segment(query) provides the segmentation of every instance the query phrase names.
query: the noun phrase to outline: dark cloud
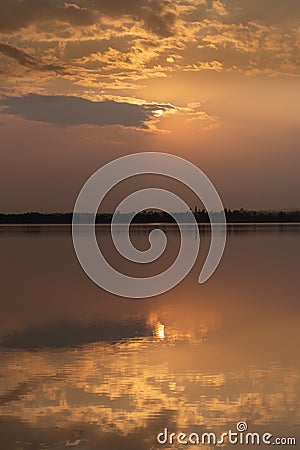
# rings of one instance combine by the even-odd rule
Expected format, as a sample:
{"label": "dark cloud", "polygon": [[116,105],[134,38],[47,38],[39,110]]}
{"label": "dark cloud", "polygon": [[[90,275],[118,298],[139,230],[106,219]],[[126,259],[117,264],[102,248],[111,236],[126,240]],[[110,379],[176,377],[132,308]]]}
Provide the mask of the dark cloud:
{"label": "dark cloud", "polygon": [[93,24],[95,20],[93,13],[85,8],[81,8],[72,2],[66,3],[60,0],[0,0],[0,31],[12,31],[20,29],[34,23],[54,20],[55,21],[65,22],[75,26],[84,26]]}
{"label": "dark cloud", "polygon": [[[67,322],[54,324],[50,326],[46,327],[29,328],[4,337],[0,345],[3,348],[15,349],[34,350],[45,348],[62,348],[78,346],[96,342],[105,342],[112,343],[126,339],[149,336],[152,336],[152,330],[144,321],[135,320],[128,322],[108,322],[100,321],[92,323],[71,323]],[[0,403],[11,397],[5,395],[0,398]]]}
{"label": "dark cloud", "polygon": [[176,20],[176,14],[171,11],[171,4],[169,1],[159,0],[132,0],[128,1],[120,0],[92,0],[92,7],[97,10],[106,15],[114,17],[129,15],[137,20],[141,20],[148,29],[154,33],[161,36],[166,37],[174,34],[174,27]]}
{"label": "dark cloud", "polygon": [[66,72],[62,66],[54,64],[45,64],[39,61],[35,58],[28,54],[24,51],[15,47],[6,44],[0,43],[0,53],[15,60],[20,64],[27,67],[31,68],[35,70],[46,71],[52,71],[63,74],[66,74]]}
{"label": "dark cloud", "polygon": [[156,105],[137,105],[112,101],[93,102],[83,98],[67,96],[45,96],[34,94],[30,94],[22,97],[5,97],[0,100],[0,106],[4,107],[1,112],[3,114],[9,114],[23,117],[28,120],[43,122],[64,126],[87,124],[99,126],[119,125],[127,127],[131,127],[148,128],[145,124],[152,116],[152,111],[158,108]]}
{"label": "dark cloud", "polygon": [[31,24],[37,24],[43,22],[55,21],[68,23],[74,26],[88,26],[97,23],[101,15],[114,17],[129,16],[134,19],[143,23],[147,29],[160,36],[171,36],[174,32],[174,26],[176,19],[176,14],[171,11],[171,7],[168,0],[102,0],[82,1],[78,3],[68,2],[60,0],[0,0],[0,31],[8,32],[18,30]]}
{"label": "dark cloud", "polygon": [[17,401],[21,399],[24,395],[28,394],[32,388],[32,386],[28,383],[19,383],[18,386],[12,389],[7,391],[0,395],[0,404],[1,406],[6,405],[9,403]]}
{"label": "dark cloud", "polygon": [[[154,416],[149,418],[143,427],[138,427],[125,435],[120,433],[113,422],[108,430],[94,422],[81,421],[67,418],[68,410],[67,408],[62,415],[61,411],[51,410],[51,412],[38,417],[38,423],[32,423],[28,420],[22,420],[15,416],[2,414],[0,421],[0,431],[2,448],[6,450],[16,450],[16,440],[22,444],[27,443],[26,448],[32,450],[41,448],[44,442],[44,448],[50,448],[54,450],[59,450],[67,448],[66,443],[71,441],[75,443],[77,439],[84,438],[84,442],[73,448],[84,449],[135,450],[148,450],[155,441],[156,435],[166,427],[171,430],[176,430],[176,418],[177,414],[176,410],[170,410],[162,409],[158,410]],[[85,399],[81,405],[84,409],[90,405],[95,406],[95,401],[90,402],[91,394],[83,390]],[[101,397],[98,393],[98,406],[102,406]],[[64,421],[64,426],[60,426],[62,421]],[[41,422],[45,426],[40,426]]]}

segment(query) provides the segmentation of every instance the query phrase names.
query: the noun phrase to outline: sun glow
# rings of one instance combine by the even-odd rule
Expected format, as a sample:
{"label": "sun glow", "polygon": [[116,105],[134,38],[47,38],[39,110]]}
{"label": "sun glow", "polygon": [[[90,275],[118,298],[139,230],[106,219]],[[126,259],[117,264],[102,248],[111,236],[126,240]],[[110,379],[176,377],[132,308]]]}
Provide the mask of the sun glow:
{"label": "sun glow", "polygon": [[161,109],[157,109],[159,110],[155,110],[153,113],[154,116],[157,117],[161,117],[163,115],[164,111]]}

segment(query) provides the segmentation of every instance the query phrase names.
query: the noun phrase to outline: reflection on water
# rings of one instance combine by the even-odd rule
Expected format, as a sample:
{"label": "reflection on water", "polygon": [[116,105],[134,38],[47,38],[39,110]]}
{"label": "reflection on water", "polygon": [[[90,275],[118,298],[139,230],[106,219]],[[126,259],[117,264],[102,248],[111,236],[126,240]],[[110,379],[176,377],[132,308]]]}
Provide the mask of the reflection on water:
{"label": "reflection on water", "polygon": [[[270,432],[277,436],[295,436],[300,440],[300,385],[298,277],[299,232],[279,229],[259,230],[255,232],[231,233],[221,266],[208,283],[199,287],[197,279],[209,242],[204,236],[202,256],[187,279],[170,292],[150,300],[126,300],[107,294],[92,284],[82,271],[74,255],[70,234],[58,229],[32,233],[7,229],[0,234],[1,253],[0,382],[0,429],[1,449],[64,449],[70,447],[78,449],[146,450],[169,447],[156,444],[156,434],[166,427],[171,431],[201,432],[208,431],[225,431],[241,420],[245,420],[253,431]],[[178,237],[174,230],[167,229],[171,249],[160,263],[160,268],[174,258]],[[141,248],[147,246],[147,228],[132,232],[135,244]],[[99,238],[109,246],[107,230],[101,229]],[[122,261],[122,268],[128,271],[132,268]]]}

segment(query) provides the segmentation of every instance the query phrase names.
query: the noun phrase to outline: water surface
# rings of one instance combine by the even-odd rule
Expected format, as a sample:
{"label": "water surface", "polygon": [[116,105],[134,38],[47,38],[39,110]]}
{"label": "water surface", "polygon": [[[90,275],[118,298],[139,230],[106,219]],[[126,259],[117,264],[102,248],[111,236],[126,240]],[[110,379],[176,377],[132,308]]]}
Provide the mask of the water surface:
{"label": "water surface", "polygon": [[[202,231],[203,243],[200,257],[191,273],[181,284],[166,294],[147,300],[127,300],[108,294],[93,284],[81,269],[74,253],[69,227],[0,227],[1,268],[0,363],[0,437],[2,450],[64,449],[72,446],[77,449],[146,450],[161,448],[183,448],[177,445],[158,446],[155,436],[166,427],[171,431],[198,432],[213,431],[217,433],[233,428],[240,420],[247,421],[250,431],[271,432],[275,436],[296,436],[300,442],[300,345],[299,266],[300,235],[298,226],[241,226],[230,227],[225,255],[217,271],[205,285],[199,285],[197,281],[209,243],[209,234]],[[125,273],[132,273],[136,276],[152,275],[168,267],[176,255],[179,243],[175,227],[165,226],[169,244],[166,253],[159,262],[143,267],[125,261],[113,252],[108,227],[98,227],[98,237],[112,263]],[[147,248],[149,227],[133,227],[132,240],[140,249]],[[188,239],[195,239],[187,229]]]}

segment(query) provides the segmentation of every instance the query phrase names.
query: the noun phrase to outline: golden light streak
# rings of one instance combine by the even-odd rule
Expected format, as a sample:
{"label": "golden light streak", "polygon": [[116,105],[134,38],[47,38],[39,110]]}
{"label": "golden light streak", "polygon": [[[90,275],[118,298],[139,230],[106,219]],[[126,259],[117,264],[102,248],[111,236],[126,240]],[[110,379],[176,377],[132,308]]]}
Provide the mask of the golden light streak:
{"label": "golden light streak", "polygon": [[165,329],[164,325],[160,322],[159,321],[156,325],[155,330],[155,336],[160,340],[164,340],[165,338]]}

